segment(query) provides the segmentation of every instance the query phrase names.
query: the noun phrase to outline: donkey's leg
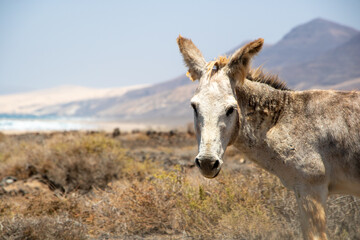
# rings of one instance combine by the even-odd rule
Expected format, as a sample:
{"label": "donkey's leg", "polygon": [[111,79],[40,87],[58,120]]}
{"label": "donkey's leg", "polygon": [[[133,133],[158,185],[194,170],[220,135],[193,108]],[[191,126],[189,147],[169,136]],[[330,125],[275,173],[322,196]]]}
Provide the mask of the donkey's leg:
{"label": "donkey's leg", "polygon": [[325,212],[327,195],[328,195],[326,186],[319,186],[315,188],[312,185],[307,188],[302,188],[302,190],[296,190],[295,192],[300,211],[300,218],[303,235],[304,239],[311,240],[319,239],[323,240],[327,240],[326,229],[326,216]]}

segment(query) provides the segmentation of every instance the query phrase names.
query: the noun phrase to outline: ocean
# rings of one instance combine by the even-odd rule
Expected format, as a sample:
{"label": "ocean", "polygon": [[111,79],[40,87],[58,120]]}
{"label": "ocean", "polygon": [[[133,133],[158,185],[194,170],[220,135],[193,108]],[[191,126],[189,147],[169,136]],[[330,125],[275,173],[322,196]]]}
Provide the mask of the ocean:
{"label": "ocean", "polygon": [[21,115],[6,115],[0,114],[0,131],[55,131],[85,130],[94,130],[98,129],[97,123],[94,119],[88,118],[72,118],[52,116],[45,116]]}

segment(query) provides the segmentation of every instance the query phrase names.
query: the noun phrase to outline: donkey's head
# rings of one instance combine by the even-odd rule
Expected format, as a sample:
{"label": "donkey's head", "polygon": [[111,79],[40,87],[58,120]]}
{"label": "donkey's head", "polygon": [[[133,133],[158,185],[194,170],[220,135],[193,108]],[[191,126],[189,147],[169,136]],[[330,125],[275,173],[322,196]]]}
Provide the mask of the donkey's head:
{"label": "donkey's head", "polygon": [[260,51],[263,43],[263,39],[259,39],[248,44],[236,51],[230,58],[222,57],[210,62],[206,62],[200,51],[196,47],[191,40],[178,36],[177,41],[181,53],[188,68],[188,75],[191,80],[199,80],[199,85],[194,95],[191,100],[191,105],[194,110],[194,123],[198,142],[199,152],[195,159],[195,163],[205,177],[212,178],[216,177],[220,171],[223,162],[222,159],[227,147],[233,143],[237,137],[239,125],[239,114],[240,112],[235,95],[235,88],[243,84],[250,67],[250,61],[252,57]]}

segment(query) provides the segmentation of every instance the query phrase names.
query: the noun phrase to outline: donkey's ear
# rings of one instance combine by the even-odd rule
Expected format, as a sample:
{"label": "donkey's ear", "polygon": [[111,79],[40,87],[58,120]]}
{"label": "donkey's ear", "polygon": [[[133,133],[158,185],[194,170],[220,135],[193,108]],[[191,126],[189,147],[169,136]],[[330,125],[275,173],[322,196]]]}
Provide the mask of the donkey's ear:
{"label": "donkey's ear", "polygon": [[241,84],[243,83],[250,68],[250,65],[252,57],[258,53],[261,49],[264,41],[262,38],[260,38],[256,40],[247,44],[238,50],[232,55],[228,64],[227,65],[228,74],[231,78],[232,79],[236,81],[236,84]]}
{"label": "donkey's ear", "polygon": [[180,51],[183,56],[184,61],[189,70],[188,69],[188,74],[187,74],[190,79],[194,81],[201,78],[201,74],[202,75],[206,65],[206,62],[201,52],[200,51],[193,43],[190,39],[183,38],[180,34],[177,39],[177,43]]}

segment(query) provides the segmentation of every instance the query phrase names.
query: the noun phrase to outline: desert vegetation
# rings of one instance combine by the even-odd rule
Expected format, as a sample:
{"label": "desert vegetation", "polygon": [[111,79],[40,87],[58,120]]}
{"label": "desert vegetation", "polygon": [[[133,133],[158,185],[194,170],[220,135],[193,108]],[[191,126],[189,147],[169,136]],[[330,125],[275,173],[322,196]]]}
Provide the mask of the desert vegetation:
{"label": "desert vegetation", "polygon": [[[193,158],[197,151],[196,138],[191,130],[187,132],[172,131],[166,132],[158,132],[154,131],[110,134],[103,132],[76,132],[30,133],[18,135],[0,135],[0,239],[301,239],[295,199],[293,193],[285,189],[277,178],[262,170],[242,157],[235,149],[229,148],[226,154],[224,169],[217,178],[211,180],[203,178],[193,164]],[[328,199],[328,230],[330,239],[360,239],[360,199],[349,196],[333,196]]]}

